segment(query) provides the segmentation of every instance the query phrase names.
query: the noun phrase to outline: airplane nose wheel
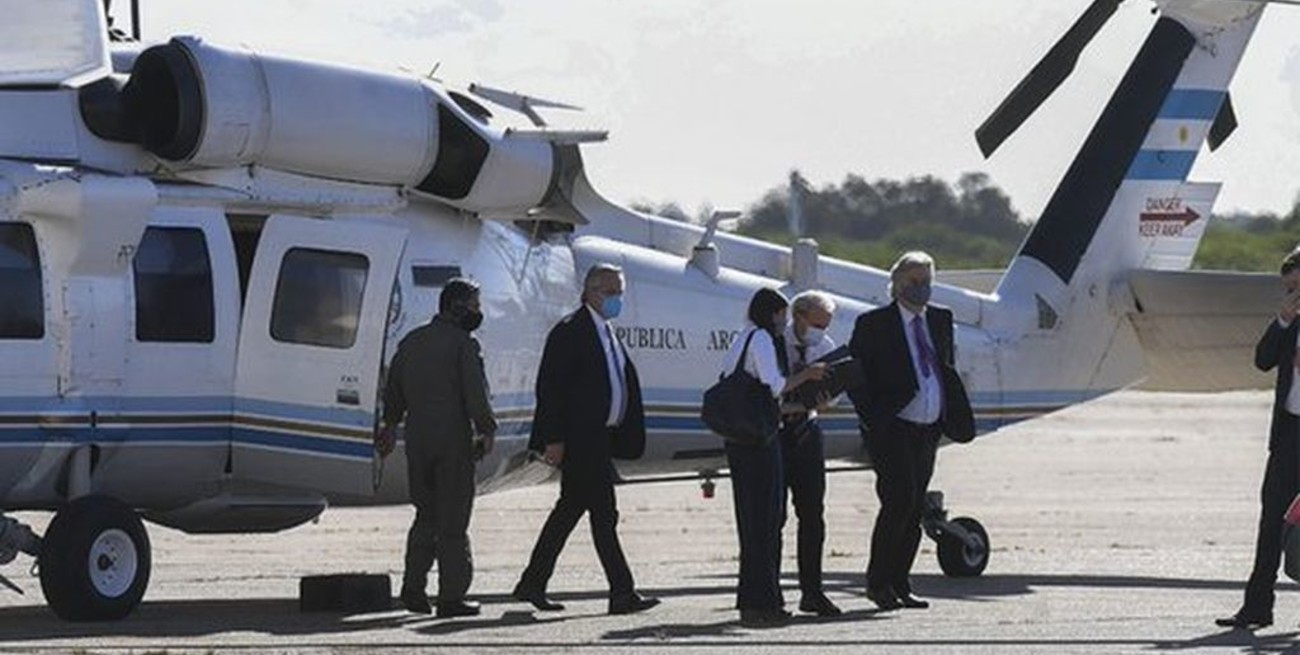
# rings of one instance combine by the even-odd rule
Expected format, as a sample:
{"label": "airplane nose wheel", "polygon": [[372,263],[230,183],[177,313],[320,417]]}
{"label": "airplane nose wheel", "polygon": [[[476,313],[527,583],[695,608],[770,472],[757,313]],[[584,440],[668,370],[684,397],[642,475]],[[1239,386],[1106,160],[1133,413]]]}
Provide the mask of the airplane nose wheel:
{"label": "airplane nose wheel", "polygon": [[977,520],[969,517],[959,517],[948,521],[946,511],[943,506],[943,493],[936,491],[927,492],[926,509],[922,519],[923,529],[937,543],[937,555],[941,570],[949,577],[977,577],[987,568],[990,552],[988,533]]}
{"label": "airplane nose wheel", "polygon": [[147,585],[151,566],[150,544],[142,522],[133,510],[117,500],[101,496],[90,496],[75,500],[57,513],[45,535],[38,560],[42,590],[51,609],[63,619],[77,621],[113,620],[125,617],[140,603]]}

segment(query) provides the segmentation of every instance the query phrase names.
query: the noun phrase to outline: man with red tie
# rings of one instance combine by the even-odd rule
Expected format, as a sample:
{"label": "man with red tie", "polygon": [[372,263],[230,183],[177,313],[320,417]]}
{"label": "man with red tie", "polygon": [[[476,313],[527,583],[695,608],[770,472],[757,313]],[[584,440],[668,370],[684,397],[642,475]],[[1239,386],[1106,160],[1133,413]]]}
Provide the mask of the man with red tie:
{"label": "man with red tie", "polygon": [[[929,603],[914,596],[908,577],[919,545],[926,490],[933,473],[937,444],[944,431],[944,418],[948,413],[969,417],[971,411],[963,388],[954,370],[953,312],[929,304],[934,267],[933,259],[925,252],[907,252],[891,268],[890,294],[894,302],[859,316],[849,345],[852,356],[863,366],[865,378],[862,387],[850,393],[861,422],[865,444],[877,477],[876,490],[881,506],[872,535],[870,559],[867,571],[867,596],[882,609],[927,608]],[[958,402],[964,407],[945,407]]]}

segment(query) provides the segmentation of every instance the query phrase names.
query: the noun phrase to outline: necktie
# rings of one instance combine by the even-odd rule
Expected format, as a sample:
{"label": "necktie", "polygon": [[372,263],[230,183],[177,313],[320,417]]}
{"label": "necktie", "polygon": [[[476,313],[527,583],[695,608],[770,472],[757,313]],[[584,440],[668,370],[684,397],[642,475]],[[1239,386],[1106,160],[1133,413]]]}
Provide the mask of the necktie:
{"label": "necktie", "polygon": [[936,356],[932,349],[926,336],[923,324],[920,316],[916,316],[911,321],[918,354],[920,358],[920,366],[922,373],[925,378],[929,378],[932,376],[936,361]]}
{"label": "necktie", "polygon": [[623,418],[626,404],[624,373],[623,367],[620,365],[619,346],[608,323],[605,325],[609,348],[609,355],[611,362],[612,379],[611,380],[613,396],[617,396],[618,408],[617,417],[620,424]]}

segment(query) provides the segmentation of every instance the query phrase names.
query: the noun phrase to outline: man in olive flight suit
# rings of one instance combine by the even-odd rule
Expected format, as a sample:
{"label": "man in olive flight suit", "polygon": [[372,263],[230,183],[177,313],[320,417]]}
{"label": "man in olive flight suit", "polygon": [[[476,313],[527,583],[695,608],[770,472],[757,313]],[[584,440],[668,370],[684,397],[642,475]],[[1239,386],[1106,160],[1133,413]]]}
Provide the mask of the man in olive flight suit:
{"label": "man in olive flight suit", "polygon": [[448,281],[440,295],[439,312],[430,323],[415,329],[402,340],[390,366],[384,396],[383,424],[376,443],[382,455],[392,450],[396,440],[396,425],[406,417],[405,439],[410,497],[417,513],[408,535],[403,583],[400,598],[406,610],[426,615],[433,611],[425,591],[427,577],[436,557],[438,564],[438,593],[436,607],[438,617],[469,616],[479,614],[479,604],[465,599],[472,580],[473,569],[468,530],[473,505],[476,456],[491,451],[497,426],[489,400],[489,392],[478,341],[471,334],[482,322],[479,287],[469,280],[459,278]]}

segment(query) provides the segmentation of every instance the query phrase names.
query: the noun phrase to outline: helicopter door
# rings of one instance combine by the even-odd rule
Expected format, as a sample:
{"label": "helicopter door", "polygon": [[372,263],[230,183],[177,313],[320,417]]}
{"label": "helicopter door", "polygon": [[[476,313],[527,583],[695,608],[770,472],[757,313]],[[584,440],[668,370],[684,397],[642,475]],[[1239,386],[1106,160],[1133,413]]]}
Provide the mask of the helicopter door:
{"label": "helicopter door", "polygon": [[277,215],[267,219],[252,266],[239,343],[231,469],[234,477],[335,494],[366,495],[373,493],[372,442],[384,342],[396,272],[406,239],[406,230],[359,221],[337,221]]}

